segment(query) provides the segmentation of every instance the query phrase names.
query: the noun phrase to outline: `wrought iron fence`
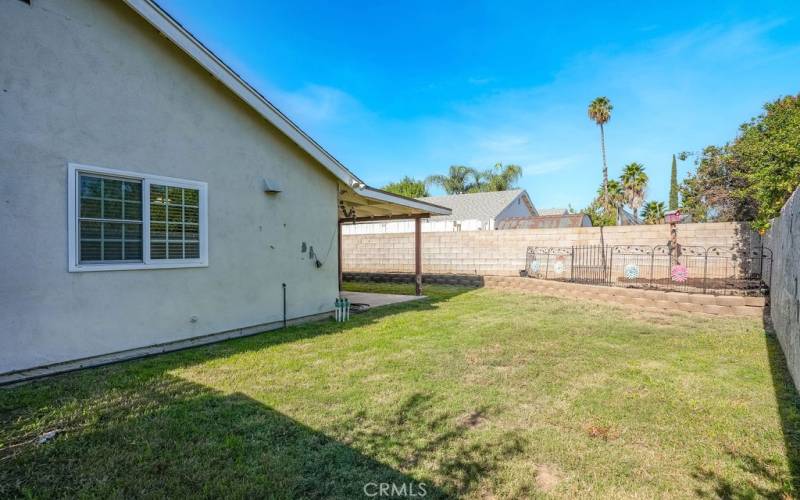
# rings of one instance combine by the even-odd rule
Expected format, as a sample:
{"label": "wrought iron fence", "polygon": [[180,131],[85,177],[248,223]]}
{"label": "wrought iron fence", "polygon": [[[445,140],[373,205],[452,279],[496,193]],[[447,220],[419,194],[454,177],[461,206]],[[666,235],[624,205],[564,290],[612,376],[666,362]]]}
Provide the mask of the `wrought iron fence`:
{"label": "wrought iron fence", "polygon": [[527,249],[526,272],[529,277],[598,285],[631,287],[689,292],[740,295],[766,295],[771,271],[772,251],[763,247],[743,249],[716,246],[712,247],[659,245],[654,247],[633,245],[607,246],[590,245],[566,247],[531,247]]}

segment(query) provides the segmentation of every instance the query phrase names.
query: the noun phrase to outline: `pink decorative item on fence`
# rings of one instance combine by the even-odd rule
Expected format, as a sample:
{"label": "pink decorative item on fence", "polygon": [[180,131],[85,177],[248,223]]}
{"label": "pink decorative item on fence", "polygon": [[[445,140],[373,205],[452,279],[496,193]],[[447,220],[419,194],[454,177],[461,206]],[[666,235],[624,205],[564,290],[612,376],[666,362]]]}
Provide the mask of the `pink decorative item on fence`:
{"label": "pink decorative item on fence", "polygon": [[680,264],[672,266],[671,273],[671,278],[673,282],[680,283],[685,283],[688,279],[688,269],[684,266]]}

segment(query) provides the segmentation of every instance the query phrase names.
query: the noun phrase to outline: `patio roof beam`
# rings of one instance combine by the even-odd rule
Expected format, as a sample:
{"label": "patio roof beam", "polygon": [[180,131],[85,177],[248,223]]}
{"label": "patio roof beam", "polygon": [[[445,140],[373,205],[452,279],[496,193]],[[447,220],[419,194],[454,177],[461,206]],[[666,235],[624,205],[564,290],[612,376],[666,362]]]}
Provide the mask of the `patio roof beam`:
{"label": "patio roof beam", "polygon": [[388,208],[377,205],[361,205],[359,206],[354,206],[355,211],[357,217],[379,217],[393,215],[393,212]]}
{"label": "patio roof beam", "polygon": [[389,220],[403,220],[422,219],[431,217],[429,213],[422,213],[418,214],[411,214],[375,216],[361,216],[353,218],[341,218],[340,223],[355,222],[375,222]]}

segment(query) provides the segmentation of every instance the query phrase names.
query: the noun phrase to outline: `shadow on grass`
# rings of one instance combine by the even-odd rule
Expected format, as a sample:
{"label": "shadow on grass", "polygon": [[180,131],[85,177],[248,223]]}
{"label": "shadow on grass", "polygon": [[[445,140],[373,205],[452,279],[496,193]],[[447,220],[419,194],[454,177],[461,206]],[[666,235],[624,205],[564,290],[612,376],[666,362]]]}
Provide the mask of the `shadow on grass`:
{"label": "shadow on grass", "polygon": [[415,479],[296,421],[240,393],[225,394],[166,375],[163,380],[135,391],[110,394],[99,407],[93,408],[95,415],[90,423],[78,422],[61,430],[52,441],[41,445],[31,442],[10,448],[0,459],[0,497],[7,498],[19,496],[48,497],[262,497],[285,498],[359,498],[376,491],[382,482],[419,493],[423,487],[430,498],[442,498],[448,495],[428,481]]}
{"label": "shadow on grass", "polygon": [[[495,471],[500,464],[522,452],[525,443],[511,433],[479,443],[466,435],[482,421],[487,411],[480,409],[453,425],[452,416],[441,413],[432,397],[419,393],[410,396],[396,412],[377,419],[368,419],[363,412],[356,413],[330,432],[340,437],[336,440],[240,393],[225,394],[166,374],[159,382],[134,389],[110,391],[102,401],[91,406],[92,416],[82,415],[74,422],[63,422],[53,440],[41,445],[30,439],[0,449],[0,497],[114,497],[357,498],[374,497],[384,483],[391,497],[449,498],[473,492],[483,478]],[[429,477],[415,477],[397,469],[413,469],[418,465],[435,474],[437,484]]]}
{"label": "shadow on grass", "polygon": [[[794,498],[792,485],[786,484],[776,488],[768,488],[751,482],[745,483],[731,481],[708,469],[700,469],[693,474],[694,478],[711,486],[711,492],[701,489],[695,490],[699,497],[709,497],[727,499],[760,498],[768,498],[783,499]],[[781,462],[772,460],[766,460],[744,453],[737,452],[732,450],[727,450],[726,455],[744,472],[771,484],[780,484],[784,481],[782,475],[777,472],[781,467]]]}
{"label": "shadow on grass", "polygon": [[[358,411],[326,435],[240,393],[228,394],[169,375],[168,371],[222,357],[319,336],[335,334],[372,323],[393,314],[434,309],[438,303],[470,290],[438,286],[427,300],[382,307],[355,316],[347,323],[324,321],[139,360],[56,376],[0,391],[0,497],[70,497],[83,496],[106,497],[197,497],[360,498],[386,483],[407,492],[426,490],[426,498],[441,498],[470,491],[504,459],[522,450],[522,444],[506,435],[501,442],[472,443],[465,436],[480,420],[485,409],[477,410],[476,417],[454,426],[452,415],[440,414],[430,396],[415,393],[396,413],[375,418]],[[402,471],[415,469],[419,463],[421,469],[436,474],[436,486],[429,477],[413,477]],[[37,435],[49,430],[58,430],[51,442],[36,444]],[[442,448],[457,451],[442,454]]]}
{"label": "shadow on grass", "polygon": [[[523,452],[526,442],[514,432],[507,432],[493,442],[473,442],[466,435],[474,428],[479,426],[488,416],[486,408],[480,408],[458,419],[457,425],[453,426],[453,416],[438,411],[436,402],[428,394],[416,393],[408,397],[397,412],[385,419],[379,428],[361,424],[368,420],[364,412],[360,411],[338,428],[338,433],[345,433],[350,441],[357,442],[367,450],[380,450],[395,463],[401,464],[403,468],[412,468],[422,465],[432,466],[443,479],[443,486],[450,494],[463,495],[474,490],[480,480],[496,470],[497,466]],[[424,431],[420,437],[419,429]]]}
{"label": "shadow on grass", "polygon": [[796,497],[800,496],[800,398],[791,377],[786,360],[775,332],[769,314],[769,309],[765,307],[763,319],[764,328],[767,333],[765,337],[775,397],[778,403],[780,419],[791,477],[791,485],[792,494]]}
{"label": "shadow on grass", "polygon": [[[790,477],[786,478],[779,472],[783,465],[773,460],[767,460],[732,450],[725,451],[741,470],[752,476],[761,479],[763,483],[783,484],[779,487],[770,489],[753,483],[735,483],[709,470],[702,469],[696,472],[695,478],[710,484],[714,496],[720,498],[751,498],[755,497],[774,498],[798,498],[800,494],[800,398],[790,375],[784,355],[771,323],[768,309],[764,308],[763,323],[766,334],[764,338],[767,352],[775,398],[777,402]],[[699,496],[709,496],[708,491],[696,490]]]}

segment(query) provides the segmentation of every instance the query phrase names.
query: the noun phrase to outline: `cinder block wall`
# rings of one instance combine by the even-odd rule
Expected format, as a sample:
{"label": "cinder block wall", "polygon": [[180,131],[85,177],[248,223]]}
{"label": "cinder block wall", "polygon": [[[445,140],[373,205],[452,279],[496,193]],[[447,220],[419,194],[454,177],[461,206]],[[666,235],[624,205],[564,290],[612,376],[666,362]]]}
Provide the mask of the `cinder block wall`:
{"label": "cinder block wall", "polygon": [[776,333],[787,361],[788,366],[796,387],[800,387],[800,225],[800,189],[797,189],[783,207],[780,217],[773,220],[771,228],[766,234],[765,245],[773,251],[773,260],[770,287],[770,315]]}
{"label": "cinder block wall", "polygon": [[[600,244],[602,237],[607,245],[644,245],[653,246],[666,244],[669,239],[669,225],[663,224],[598,228],[526,229],[422,234],[423,272],[435,274],[516,275],[525,267],[526,249],[530,246],[566,246]],[[343,235],[343,271],[379,273],[396,272],[414,272],[414,234],[391,234]],[[742,247],[759,238],[743,223],[679,224],[679,244],[686,246],[713,246]]]}

